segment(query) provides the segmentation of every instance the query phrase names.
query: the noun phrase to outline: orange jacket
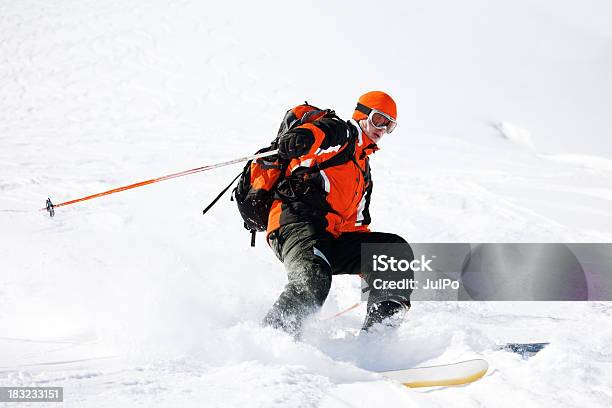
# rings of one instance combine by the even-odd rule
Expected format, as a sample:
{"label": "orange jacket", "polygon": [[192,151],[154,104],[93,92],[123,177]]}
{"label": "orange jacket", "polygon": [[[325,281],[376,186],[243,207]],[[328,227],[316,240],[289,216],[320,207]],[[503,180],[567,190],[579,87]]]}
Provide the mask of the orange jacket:
{"label": "orange jacket", "polygon": [[[309,132],[314,135],[315,141],[309,152],[298,158],[291,160],[285,174],[285,181],[279,184],[280,193],[274,201],[269,214],[267,235],[283,225],[306,220],[318,224],[336,237],[345,232],[356,231],[369,232],[368,226],[370,222],[369,205],[373,185],[371,179],[368,155],[377,150],[377,146],[371,141],[354,120],[343,121],[338,118],[327,118],[319,121],[302,125],[289,132]],[[320,169],[319,165],[336,156],[347,154],[354,147],[354,152],[350,160],[346,159],[342,164]]]}

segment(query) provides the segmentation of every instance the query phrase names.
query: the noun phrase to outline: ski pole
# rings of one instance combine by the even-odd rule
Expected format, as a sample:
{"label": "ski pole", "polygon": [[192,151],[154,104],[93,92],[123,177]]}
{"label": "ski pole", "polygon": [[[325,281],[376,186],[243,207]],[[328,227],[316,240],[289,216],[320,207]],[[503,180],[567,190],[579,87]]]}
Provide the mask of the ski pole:
{"label": "ski pole", "polygon": [[156,178],[135,183],[121,187],[79,198],[57,204],[53,204],[49,197],[47,200],[44,208],[41,208],[40,211],[47,210],[52,218],[55,213],[55,208],[65,206],[99,197],[112,194],[131,189],[163,181],[188,175],[230,165],[273,155],[278,153],[277,149],[239,158],[219,163],[200,167]]}
{"label": "ski pole", "polygon": [[349,307],[348,308],[341,311],[332,316],[331,316],[321,319],[323,321],[327,321],[333,319],[342,315],[356,308],[362,304],[362,302],[358,302]]}

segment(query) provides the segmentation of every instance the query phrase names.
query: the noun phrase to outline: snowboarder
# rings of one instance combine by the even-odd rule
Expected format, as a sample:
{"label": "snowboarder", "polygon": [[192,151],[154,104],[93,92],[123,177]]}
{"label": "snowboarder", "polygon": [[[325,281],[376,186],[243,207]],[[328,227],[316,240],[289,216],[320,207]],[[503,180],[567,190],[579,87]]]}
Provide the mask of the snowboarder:
{"label": "snowboarder", "polygon": [[[345,121],[337,117],[326,118],[291,129],[279,139],[279,157],[290,161],[287,182],[283,184],[284,196],[292,199],[277,199],[273,202],[268,220],[267,239],[276,256],[284,264],[288,277],[288,283],[264,319],[263,324],[281,329],[296,336],[300,335],[304,319],[320,308],[328,295],[334,274],[358,274],[362,272],[360,258],[362,243],[376,243],[380,244],[407,243],[404,239],[396,234],[370,231],[368,227],[370,223],[369,205],[373,187],[368,156],[378,150],[377,144],[383,136],[395,130],[397,114],[395,101],[387,94],[380,91],[372,91],[360,96],[351,120]],[[376,323],[398,322],[410,306],[409,297],[398,296],[379,300],[370,295],[363,329],[367,330]],[[350,151],[350,159],[337,161],[341,163],[324,169],[317,169],[317,164]]]}

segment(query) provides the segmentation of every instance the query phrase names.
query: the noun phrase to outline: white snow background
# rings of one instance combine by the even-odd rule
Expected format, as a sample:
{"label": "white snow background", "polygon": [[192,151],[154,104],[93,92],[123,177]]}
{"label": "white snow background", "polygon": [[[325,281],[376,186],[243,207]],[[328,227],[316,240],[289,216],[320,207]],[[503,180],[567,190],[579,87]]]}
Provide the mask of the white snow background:
{"label": "white snow background", "polygon": [[[375,187],[372,205],[373,229],[398,233],[411,242],[612,242],[612,5],[607,1],[404,1],[300,2],[178,1],[0,0],[0,386],[64,386],[64,407],[379,407],[383,406],[456,407],[612,407],[612,303],[474,303],[416,302],[399,331],[356,337],[365,312],[363,306],[338,318],[324,320],[359,300],[359,281],[353,277],[336,277],[324,310],[308,324],[302,343],[258,324],[285,284],[285,272],[260,236],[252,249],[234,204],[225,197],[204,217],[200,211],[243,166],[235,165],[60,208],[52,219],[39,210],[48,196],[57,203],[142,180],[250,154],[273,139],[285,110],[305,100],[349,117],[359,94],[377,88],[394,95],[399,107],[397,131],[385,137],[371,162]],[[370,371],[452,362],[475,357],[487,358],[491,366],[486,378],[465,387],[409,390]],[[528,361],[494,347],[508,341],[550,341],[551,345]]]}

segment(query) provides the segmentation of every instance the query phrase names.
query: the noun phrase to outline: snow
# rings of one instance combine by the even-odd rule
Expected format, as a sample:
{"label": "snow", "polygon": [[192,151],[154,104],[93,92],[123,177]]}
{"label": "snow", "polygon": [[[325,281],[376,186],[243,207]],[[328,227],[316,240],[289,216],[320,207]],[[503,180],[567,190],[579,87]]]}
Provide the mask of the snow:
{"label": "snow", "polygon": [[[612,406],[612,304],[608,302],[496,302],[482,303],[416,302],[399,331],[357,336],[365,305],[339,317],[325,319],[359,301],[359,281],[352,277],[336,277],[324,309],[307,325],[302,343],[258,324],[286,282],[283,269],[261,238],[253,249],[233,203],[224,198],[204,217],[200,211],[240,169],[238,164],[57,209],[54,219],[39,210],[48,196],[56,203],[142,180],[250,154],[273,138],[285,109],[305,100],[349,116],[358,95],[372,89],[388,90],[399,103],[399,127],[385,138],[372,161],[375,189],[371,209],[374,230],[397,232],[411,242],[612,242],[612,145],[610,141],[612,102],[610,3],[603,1],[469,1],[394,2],[308,3],[167,1],[52,1],[0,2],[0,386],[64,386],[64,407],[191,406],[366,407],[390,405],[433,407],[471,406]],[[469,386],[410,391],[370,371],[450,362],[483,357],[492,365],[485,378]],[[546,341],[552,344],[529,360],[495,349],[496,343]]]}
{"label": "snow", "polygon": [[519,145],[527,148],[532,150],[535,149],[531,134],[526,130],[520,127],[508,122],[502,122],[495,125],[503,137]]}

